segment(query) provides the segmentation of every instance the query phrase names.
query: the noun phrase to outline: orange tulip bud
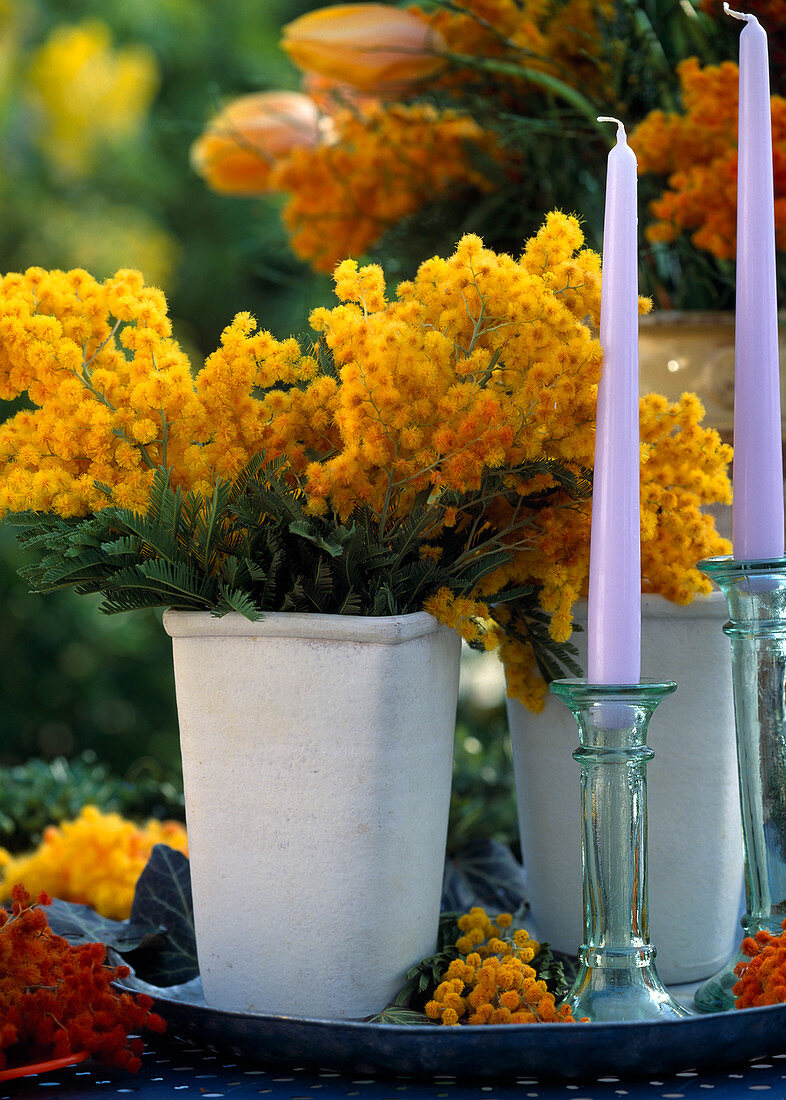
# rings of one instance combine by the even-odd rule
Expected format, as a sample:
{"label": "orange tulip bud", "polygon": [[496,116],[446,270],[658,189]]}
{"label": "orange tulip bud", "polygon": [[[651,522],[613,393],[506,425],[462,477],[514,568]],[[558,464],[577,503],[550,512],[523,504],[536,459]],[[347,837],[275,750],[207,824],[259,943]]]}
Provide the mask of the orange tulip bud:
{"label": "orange tulip bud", "polygon": [[314,72],[366,92],[394,94],[432,75],[444,66],[445,40],[427,21],[411,11],[376,3],[358,3],[331,6],[305,14],[284,27],[283,48],[298,67],[307,72]]}
{"label": "orange tulip bud", "polygon": [[351,105],[355,108],[361,108],[364,103],[370,102],[378,102],[375,98],[361,92],[357,88],[314,72],[308,72],[303,74],[302,87],[303,91],[312,98],[324,112],[331,113],[342,107]]}
{"label": "orange tulip bud", "polygon": [[235,99],[213,118],[191,149],[191,165],[213,190],[235,195],[258,195],[270,191],[269,179],[274,162],[295,148],[312,148],[321,140],[321,120],[318,106],[310,96],[294,92],[266,92],[246,95]]}

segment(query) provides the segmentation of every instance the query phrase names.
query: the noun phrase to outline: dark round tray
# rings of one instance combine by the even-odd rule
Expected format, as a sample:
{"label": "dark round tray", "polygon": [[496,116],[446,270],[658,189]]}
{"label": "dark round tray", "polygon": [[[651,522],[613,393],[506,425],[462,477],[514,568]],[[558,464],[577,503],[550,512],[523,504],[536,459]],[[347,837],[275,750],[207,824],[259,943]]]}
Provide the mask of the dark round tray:
{"label": "dark round tray", "polygon": [[[206,1005],[199,992],[176,996],[145,986],[156,998],[156,1010],[167,1020],[172,1033],[267,1063],[331,1070],[342,1073],[499,1080],[525,1075],[549,1080],[578,1081],[605,1075],[636,1076],[718,1068],[764,1058],[786,1049],[786,1004],[654,1022],[588,1023],[445,1027],[427,1024],[410,1026],[258,1015],[219,1010]],[[134,993],[141,987],[131,980],[125,988]]]}

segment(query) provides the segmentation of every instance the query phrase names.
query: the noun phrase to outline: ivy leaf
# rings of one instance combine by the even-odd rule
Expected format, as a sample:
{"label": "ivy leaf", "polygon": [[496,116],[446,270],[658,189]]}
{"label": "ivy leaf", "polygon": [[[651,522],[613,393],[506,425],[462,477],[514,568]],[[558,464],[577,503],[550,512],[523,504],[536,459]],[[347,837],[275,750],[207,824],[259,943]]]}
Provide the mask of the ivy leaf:
{"label": "ivy leaf", "polygon": [[86,905],[74,904],[56,898],[46,909],[49,925],[54,933],[63,937],[73,945],[100,942],[122,954],[151,946],[160,941],[161,928],[147,921],[131,920],[117,921],[102,916]]}
{"label": "ivy leaf", "polygon": [[566,955],[553,952],[549,943],[541,943],[539,951],[530,964],[536,971],[538,979],[543,980],[546,984],[548,991],[554,994],[557,1000],[564,998],[577,973],[578,968],[576,960]]}
{"label": "ivy leaf", "polygon": [[154,847],[150,858],[137,883],[130,920],[142,924],[163,926],[165,937],[158,947],[136,952],[128,960],[140,978],[159,986],[176,985],[190,980],[198,974],[189,863],[183,854],[161,843]]}
{"label": "ivy leaf", "polygon": [[523,868],[506,845],[492,839],[485,839],[472,842],[447,859],[443,884],[442,908],[466,913],[474,906],[481,906],[487,909],[492,916],[501,912],[515,912],[521,906],[526,894],[526,883]]}
{"label": "ivy leaf", "polygon": [[446,949],[424,959],[407,972],[406,981],[388,1008],[418,1010],[422,1010],[433,995],[443,976],[452,961],[460,956],[454,945]]}

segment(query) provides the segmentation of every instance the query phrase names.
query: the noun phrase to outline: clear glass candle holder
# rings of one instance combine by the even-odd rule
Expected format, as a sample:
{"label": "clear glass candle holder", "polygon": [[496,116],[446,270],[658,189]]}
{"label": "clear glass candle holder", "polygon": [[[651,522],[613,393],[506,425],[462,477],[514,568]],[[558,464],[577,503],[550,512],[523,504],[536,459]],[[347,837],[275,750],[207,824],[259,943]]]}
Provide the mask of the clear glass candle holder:
{"label": "clear glass candle holder", "polygon": [[[739,783],[744,853],[746,910],[741,922],[744,936],[754,936],[760,929],[779,935],[786,915],[786,559],[747,561],[726,557],[703,560],[698,567],[719,586],[726,598],[731,619],[723,628],[730,638]],[[710,1012],[734,1008],[735,965],[745,957],[739,952],[720,971],[701,986],[694,997],[698,1010]]]}
{"label": "clear glass candle holder", "polygon": [[549,687],[572,710],[578,726],[580,744],[573,754],[580,765],[584,915],[584,941],[579,951],[579,973],[566,999],[576,1019],[586,1017],[592,1021],[659,1020],[691,1015],[671,995],[658,976],[655,964],[656,949],[649,942],[647,882],[647,764],[654,754],[647,744],[648,723],[658,703],[677,688],[674,682],[648,682],[632,685],[597,685],[574,679],[554,680]]}

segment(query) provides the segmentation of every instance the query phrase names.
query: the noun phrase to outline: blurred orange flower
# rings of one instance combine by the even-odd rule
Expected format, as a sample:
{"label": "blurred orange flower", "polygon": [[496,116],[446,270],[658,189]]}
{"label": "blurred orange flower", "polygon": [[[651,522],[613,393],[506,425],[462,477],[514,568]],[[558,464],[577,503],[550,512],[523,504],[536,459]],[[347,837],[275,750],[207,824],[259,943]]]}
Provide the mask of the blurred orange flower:
{"label": "blurred orange flower", "polygon": [[330,6],[307,13],[285,26],[282,47],[298,67],[306,73],[314,73],[363,91],[378,94],[398,93],[432,75],[444,66],[445,43],[441,34],[416,12],[378,3],[359,3]]}
{"label": "blurred orange flower", "polygon": [[299,92],[276,91],[245,95],[233,100],[212,119],[205,131],[191,147],[191,165],[213,190],[234,195],[257,195],[271,190],[270,173],[276,161],[296,148],[311,149],[319,143],[323,127],[322,118],[316,102],[309,96]]}
{"label": "blurred orange flower", "polygon": [[420,104],[408,105],[367,100],[362,106],[335,111],[335,140],[307,150],[296,150],[279,160],[270,178],[270,186],[288,195],[282,213],[293,251],[317,270],[329,272],[344,257],[363,255],[391,227],[420,208],[429,200],[471,186],[486,191],[490,182],[474,167],[468,148],[489,158],[501,155],[492,135],[485,133],[469,116]]}
{"label": "blurred orange flower", "polygon": [[[638,159],[639,173],[666,177],[666,188],[649,206],[655,220],[645,229],[648,240],[670,242],[686,231],[694,245],[725,261],[736,256],[738,67],[734,62],[702,67],[696,58],[688,58],[677,66],[684,107],[683,113],[652,111],[634,131],[630,140]],[[771,98],[775,206],[776,242],[778,248],[786,251],[786,98],[774,94]]]}

